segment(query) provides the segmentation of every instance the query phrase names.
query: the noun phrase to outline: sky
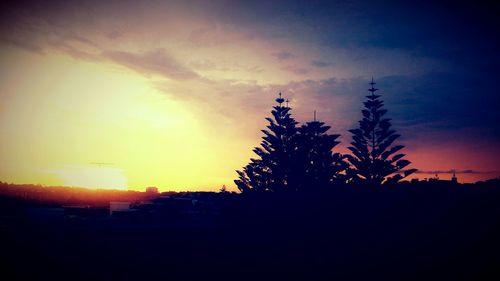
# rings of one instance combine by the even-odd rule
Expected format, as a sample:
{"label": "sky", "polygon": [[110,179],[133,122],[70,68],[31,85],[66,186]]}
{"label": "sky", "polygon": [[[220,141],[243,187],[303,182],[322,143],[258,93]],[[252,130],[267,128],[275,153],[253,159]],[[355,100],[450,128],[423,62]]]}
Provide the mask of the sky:
{"label": "sky", "polygon": [[348,130],[356,127],[371,78],[375,79],[394,127],[402,136],[397,142],[405,145],[406,158],[421,172],[414,177],[429,178],[437,172],[440,178],[449,180],[454,169],[460,182],[471,182],[500,176],[500,98],[498,93],[499,33],[499,4],[433,1],[403,4],[397,1],[75,1],[3,2],[0,11],[0,180],[8,182],[143,190],[148,186],[156,186],[161,190],[219,190],[223,184],[234,191],[235,170],[242,168],[253,155],[252,148],[258,145],[278,91],[289,99],[293,117],[300,122],[311,121],[315,109],[319,119],[331,126],[330,132],[342,135],[338,151],[345,152],[351,140]]}

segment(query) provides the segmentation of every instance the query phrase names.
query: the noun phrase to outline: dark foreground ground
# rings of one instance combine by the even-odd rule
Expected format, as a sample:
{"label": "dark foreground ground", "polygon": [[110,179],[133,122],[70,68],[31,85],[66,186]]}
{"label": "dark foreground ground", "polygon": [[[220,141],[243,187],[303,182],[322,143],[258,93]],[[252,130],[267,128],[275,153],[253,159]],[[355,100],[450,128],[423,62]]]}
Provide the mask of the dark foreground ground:
{"label": "dark foreground ground", "polygon": [[36,220],[23,218],[5,219],[1,222],[1,270],[2,280],[210,280],[214,277],[226,276],[236,280],[251,277],[256,280],[289,280],[293,277],[308,280],[500,280],[500,187],[497,183],[483,186],[431,187],[419,188],[409,187],[378,190],[342,188],[327,193],[289,196],[281,195],[252,196],[228,195],[217,201],[217,211],[193,218],[165,220],[160,217],[149,218]]}

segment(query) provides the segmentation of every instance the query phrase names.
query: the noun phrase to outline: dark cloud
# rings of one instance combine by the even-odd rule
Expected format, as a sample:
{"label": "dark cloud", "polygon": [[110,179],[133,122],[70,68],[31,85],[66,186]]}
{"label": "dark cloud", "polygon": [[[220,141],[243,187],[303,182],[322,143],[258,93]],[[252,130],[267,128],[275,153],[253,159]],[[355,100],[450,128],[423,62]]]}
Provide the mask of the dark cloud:
{"label": "dark cloud", "polygon": [[[496,109],[500,103],[500,98],[493,91],[487,92],[489,85],[478,86],[479,81],[464,77],[441,73],[434,73],[420,76],[399,76],[375,77],[376,85],[388,111],[387,116],[393,119],[394,128],[403,135],[402,140],[423,144],[437,144],[453,140],[474,144],[485,143],[489,144],[499,142],[500,134],[498,127],[500,115]],[[273,93],[281,92],[290,99],[294,114],[299,121],[309,121],[312,110],[317,110],[319,117],[332,126],[348,140],[350,136],[346,131],[357,126],[357,122],[361,117],[361,111],[369,85],[369,79],[361,77],[356,77],[348,79],[338,79],[333,77],[329,79],[296,81],[281,85],[274,85],[260,91],[266,91],[271,97]],[[480,99],[477,92],[472,90],[478,87],[482,89]]]}
{"label": "dark cloud", "polygon": [[500,47],[500,39],[497,28],[500,24],[500,5],[484,1],[477,1],[473,3],[469,1],[421,1],[410,3],[403,1],[295,1],[242,1],[229,5],[219,3],[210,8],[220,21],[247,27],[260,36],[267,38],[281,38],[296,42],[312,43],[329,48],[337,48],[353,50],[366,49],[384,49],[404,51],[417,59],[424,58],[436,59],[447,63],[454,68],[473,69],[483,71],[496,71],[496,66],[500,61],[500,55],[497,51]]}
{"label": "dark cloud", "polygon": [[429,131],[437,131],[443,134],[451,134],[459,137],[458,133],[466,128],[474,132],[477,136],[467,136],[467,139],[476,138],[487,138],[500,141],[500,130],[497,125],[500,121],[500,114],[497,109],[500,104],[500,96],[490,89],[496,87],[493,79],[487,76],[492,74],[478,75],[469,75],[457,73],[430,73],[419,76],[393,76],[383,77],[377,80],[377,85],[391,111],[391,116],[401,124],[413,126],[420,125]]}
{"label": "dark cloud", "polygon": [[164,49],[157,49],[140,54],[122,51],[105,51],[101,53],[102,57],[109,59],[119,64],[123,65],[144,75],[157,74],[170,79],[181,80],[192,79],[200,77],[196,73],[179,63]]}
{"label": "dark cloud", "polygon": [[[500,5],[483,2],[445,1],[420,1],[412,3],[397,1],[198,1],[192,2],[171,1],[157,8],[170,16],[180,9],[189,17],[203,16],[209,24],[192,32],[188,39],[203,47],[217,46],[226,30],[247,32],[249,39],[279,40],[302,46],[315,46],[306,52],[318,56],[304,65],[297,64],[295,50],[290,48],[270,54],[289,66],[283,68],[298,77],[310,73],[312,67],[333,69],[332,60],[340,67],[354,65],[353,69],[369,69],[375,77],[391,118],[407,137],[431,141],[436,138],[471,139],[490,139],[496,142],[500,141],[500,97],[497,88],[500,43],[498,33]],[[105,4],[90,1],[83,5],[68,1],[57,1],[49,3],[3,5],[0,29],[2,41],[36,52],[42,52],[49,43],[76,58],[94,59],[94,54],[73,47],[74,42],[99,49],[82,34],[59,32],[68,25],[75,29],[100,28],[95,22],[103,18],[118,22],[134,18],[134,23],[142,23],[141,15],[148,15],[147,11],[157,7],[151,3],[130,2],[125,5],[110,1]],[[319,116],[323,111],[328,121],[335,122],[340,118],[344,118],[342,130],[357,124],[369,77],[356,77],[367,73],[353,73],[349,79],[334,79],[296,81],[283,85],[272,85],[267,88],[236,86],[225,80],[217,91],[237,95],[241,92],[252,93],[245,96],[246,107],[261,105],[259,90],[268,93],[283,90],[306,111],[317,109]],[[188,62],[187,66],[177,61],[162,48],[143,53],[133,53],[109,49],[100,56],[128,67],[145,75],[157,74],[171,79],[182,80],[200,78],[192,69],[214,69],[228,71],[260,71],[260,66],[230,65],[223,68],[208,59],[204,62]],[[380,61],[384,65],[406,64],[397,67],[413,70],[428,57],[444,66],[440,69],[425,68],[425,73],[413,71],[417,74],[398,73],[397,68],[390,68],[390,75],[379,73],[367,58]],[[59,39],[48,43],[40,38],[41,28]],[[122,33],[106,33],[109,39],[120,38]],[[408,60],[397,60],[392,57],[402,53]],[[376,56],[382,53],[387,54],[382,58]],[[147,26],[148,30],[154,30],[154,26]],[[336,59],[340,51],[341,60]]]}

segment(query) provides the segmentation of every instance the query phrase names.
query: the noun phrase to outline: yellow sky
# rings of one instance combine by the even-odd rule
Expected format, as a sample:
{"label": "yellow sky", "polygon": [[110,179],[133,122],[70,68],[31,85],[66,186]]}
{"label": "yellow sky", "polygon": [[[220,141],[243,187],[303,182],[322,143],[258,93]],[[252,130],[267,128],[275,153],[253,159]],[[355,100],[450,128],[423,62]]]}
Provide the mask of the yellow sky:
{"label": "yellow sky", "polygon": [[[146,78],[120,66],[104,63],[86,62],[55,53],[40,55],[4,47],[1,52],[2,74],[0,80],[4,94],[0,114],[0,129],[3,136],[0,148],[2,159],[0,163],[0,177],[3,181],[96,187],[143,189],[147,186],[157,186],[164,190],[217,189],[224,184],[231,187],[234,176],[234,170],[243,165],[248,158],[250,149],[254,144],[240,140],[235,136],[229,139],[218,139],[202,116],[192,113],[201,110],[190,110],[189,103],[171,99],[167,94],[158,91],[151,82],[154,78]],[[95,162],[113,163],[111,165],[94,165]]]}

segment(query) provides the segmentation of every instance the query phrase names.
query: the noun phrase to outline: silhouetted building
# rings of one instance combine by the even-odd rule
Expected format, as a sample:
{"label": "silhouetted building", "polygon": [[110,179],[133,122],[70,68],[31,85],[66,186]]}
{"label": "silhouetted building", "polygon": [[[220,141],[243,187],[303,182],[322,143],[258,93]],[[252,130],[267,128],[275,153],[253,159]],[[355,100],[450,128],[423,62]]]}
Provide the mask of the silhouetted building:
{"label": "silhouetted building", "polygon": [[157,187],[151,186],[152,187],[147,187],[146,189],[146,193],[154,194],[158,194],[159,192]]}
{"label": "silhouetted building", "polygon": [[453,171],[453,175],[451,179],[451,182],[454,184],[458,184],[458,179],[457,179],[455,171]]}
{"label": "silhouetted building", "polygon": [[108,208],[93,207],[89,205],[67,205],[62,207],[64,208],[64,213],[65,217],[70,218],[98,218],[107,216],[108,212]]}
{"label": "silhouetted building", "polygon": [[126,212],[131,211],[130,205],[131,206],[130,202],[126,201],[111,201],[110,203],[109,214],[112,215],[115,213],[120,212]]}
{"label": "silhouetted building", "polygon": [[44,220],[63,219],[65,215],[65,209],[60,207],[28,207],[26,210],[26,214],[28,218]]}

